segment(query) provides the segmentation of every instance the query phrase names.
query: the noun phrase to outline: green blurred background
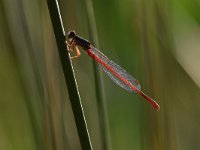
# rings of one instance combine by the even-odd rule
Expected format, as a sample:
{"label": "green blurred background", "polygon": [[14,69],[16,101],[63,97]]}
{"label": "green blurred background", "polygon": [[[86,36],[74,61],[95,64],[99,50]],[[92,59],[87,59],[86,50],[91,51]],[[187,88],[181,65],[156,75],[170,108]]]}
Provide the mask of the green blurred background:
{"label": "green blurred background", "polygon": [[[73,60],[73,64],[91,139],[94,150],[100,150],[105,149],[102,141],[106,140],[106,149],[111,150],[193,150],[200,149],[200,121],[199,117],[200,111],[200,63],[200,4],[199,0],[125,0],[58,0],[66,32],[73,29],[81,36],[90,41],[88,20],[93,19],[88,17],[88,11],[93,9],[95,18],[99,42],[98,47],[101,51],[132,74],[140,81],[143,91],[152,97],[159,103],[161,108],[159,112],[155,111],[143,98],[129,93],[114,84],[107,76],[103,74],[103,90],[105,97],[103,104],[104,108],[105,122],[104,124],[106,139],[102,137],[101,129],[102,125],[98,112],[99,109],[92,60],[87,54],[82,51],[82,57]],[[77,133],[61,66],[47,6],[46,1],[36,0],[0,0],[0,7],[0,150],[81,150],[80,143]]]}

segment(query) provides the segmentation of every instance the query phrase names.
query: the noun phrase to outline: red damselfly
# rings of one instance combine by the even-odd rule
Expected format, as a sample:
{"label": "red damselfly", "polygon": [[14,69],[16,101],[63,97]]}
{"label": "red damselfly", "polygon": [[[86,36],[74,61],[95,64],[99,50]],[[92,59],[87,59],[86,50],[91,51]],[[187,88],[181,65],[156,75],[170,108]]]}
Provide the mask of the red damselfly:
{"label": "red damselfly", "polygon": [[68,51],[75,51],[76,53],[76,55],[72,57],[69,58],[72,59],[79,57],[81,55],[80,51],[77,46],[79,46],[83,48],[88,54],[90,56],[94,59],[101,64],[102,67],[104,72],[118,85],[128,91],[132,93],[136,93],[141,96],[145,98],[156,110],[160,110],[160,106],[150,97],[141,91],[141,87],[138,81],[132,76],[128,74],[125,70],[115,63],[109,59],[101,52],[94,47],[92,46],[90,42],[78,36],[74,31],[70,31],[68,34],[68,41],[66,41]]}

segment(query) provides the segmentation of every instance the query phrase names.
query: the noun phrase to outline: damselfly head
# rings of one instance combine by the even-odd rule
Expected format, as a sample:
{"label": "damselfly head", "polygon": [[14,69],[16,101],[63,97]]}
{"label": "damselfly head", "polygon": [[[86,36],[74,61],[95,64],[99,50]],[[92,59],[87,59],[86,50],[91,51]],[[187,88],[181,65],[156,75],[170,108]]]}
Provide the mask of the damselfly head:
{"label": "damselfly head", "polygon": [[68,35],[68,39],[74,38],[76,35],[75,31],[69,31],[67,35]]}

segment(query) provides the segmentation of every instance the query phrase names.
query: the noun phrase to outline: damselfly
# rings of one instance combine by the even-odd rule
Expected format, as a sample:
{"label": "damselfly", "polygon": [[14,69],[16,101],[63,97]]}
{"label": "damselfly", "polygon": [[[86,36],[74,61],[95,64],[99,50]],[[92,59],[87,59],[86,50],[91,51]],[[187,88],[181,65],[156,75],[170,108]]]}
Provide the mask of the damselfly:
{"label": "damselfly", "polygon": [[150,97],[141,91],[141,87],[138,81],[132,76],[128,74],[125,70],[115,63],[106,57],[103,53],[98,50],[93,46],[92,46],[90,42],[78,36],[74,31],[70,31],[68,34],[68,41],[66,41],[67,46],[67,50],[71,52],[75,51],[76,53],[76,55],[72,57],[69,58],[72,59],[79,57],[81,54],[79,49],[78,46],[82,47],[82,49],[86,51],[90,57],[91,56],[94,59],[99,63],[100,63],[102,67],[104,72],[118,85],[128,91],[132,93],[136,93],[141,96],[145,98],[156,110],[160,110],[160,106]]}

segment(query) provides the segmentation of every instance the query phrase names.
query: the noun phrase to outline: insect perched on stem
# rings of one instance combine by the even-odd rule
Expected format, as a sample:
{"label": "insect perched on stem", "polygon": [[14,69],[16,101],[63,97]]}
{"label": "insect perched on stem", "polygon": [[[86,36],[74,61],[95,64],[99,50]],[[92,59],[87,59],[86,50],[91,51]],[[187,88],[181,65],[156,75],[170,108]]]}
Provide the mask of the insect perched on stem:
{"label": "insect perched on stem", "polygon": [[75,51],[76,53],[76,55],[72,57],[69,58],[72,59],[79,57],[81,54],[79,49],[78,46],[82,47],[82,49],[86,51],[90,57],[91,56],[94,59],[99,63],[100,63],[102,67],[104,72],[118,85],[128,91],[132,93],[136,93],[141,96],[145,98],[156,110],[160,110],[160,106],[150,97],[141,91],[141,87],[139,83],[134,77],[129,74],[122,68],[118,65],[109,59],[101,52],[91,45],[90,42],[78,36],[74,31],[70,31],[68,34],[68,41],[66,41],[68,51],[71,52]]}

